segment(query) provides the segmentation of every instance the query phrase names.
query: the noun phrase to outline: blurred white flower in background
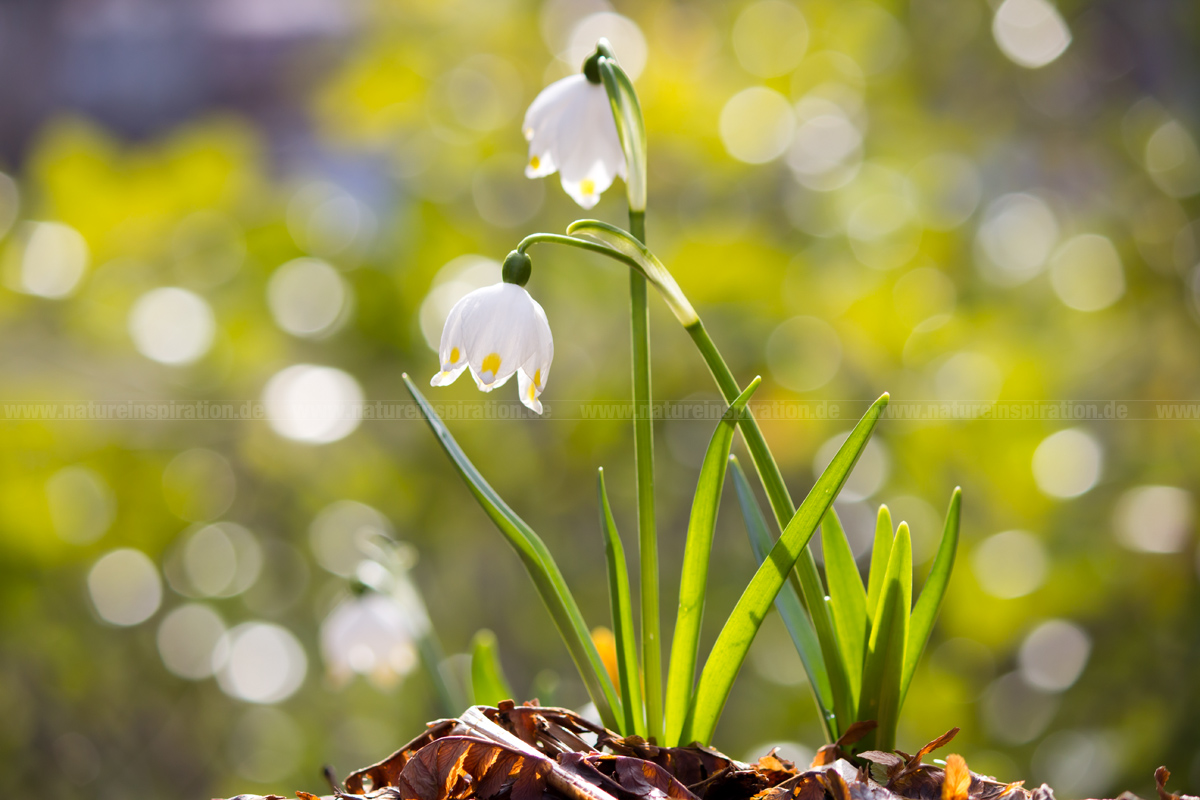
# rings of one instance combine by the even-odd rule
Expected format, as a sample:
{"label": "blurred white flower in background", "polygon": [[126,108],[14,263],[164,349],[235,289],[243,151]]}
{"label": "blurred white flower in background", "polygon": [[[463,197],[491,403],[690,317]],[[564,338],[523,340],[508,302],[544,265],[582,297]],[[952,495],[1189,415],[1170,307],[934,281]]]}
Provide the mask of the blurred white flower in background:
{"label": "blurred white flower in background", "polygon": [[[6,282],[13,290],[54,300],[66,298],[73,293],[84,276],[90,262],[90,252],[86,240],[75,228],[59,222],[31,222],[19,224],[15,237],[15,245],[6,257],[4,267]],[[0,226],[7,228],[5,217],[15,213],[15,198],[8,209],[10,202],[0,198]],[[0,193],[5,190],[0,184]]]}
{"label": "blurred white flower in background", "polygon": [[363,401],[363,392],[357,381],[347,373],[336,368],[297,363],[275,374],[264,387],[263,396],[268,422],[274,431],[285,438],[312,444],[324,444],[342,439],[358,428],[361,421],[360,407]]}
{"label": "blurred white flower in background", "polygon": [[514,373],[518,374],[519,394],[522,403],[537,413],[543,413],[539,397],[545,386],[553,357],[553,339],[544,311],[522,286],[502,282],[469,293],[452,308],[446,321],[439,350],[442,369],[430,380],[433,387],[452,384],[468,366],[480,390],[486,392],[504,385]]}
{"label": "blurred white flower in background", "polygon": [[134,304],[129,315],[128,325],[130,334],[136,348],[145,357],[164,364],[179,366],[190,364],[205,355],[212,346],[216,332],[216,321],[211,307],[204,298],[191,291],[176,287],[162,287],[146,292]]}
{"label": "blurred white flower in background", "polygon": [[365,561],[359,567],[360,576],[371,586],[388,586],[388,592],[368,590],[364,594],[347,597],[338,604],[321,625],[320,637],[322,654],[330,677],[336,684],[344,684],[356,674],[362,675],[380,689],[390,688],[415,668],[418,660],[417,641],[428,633],[430,624],[424,604],[406,575],[391,574],[377,562]]}
{"label": "blurred white flower in background", "polygon": [[564,190],[585,210],[597,204],[601,193],[611,185],[615,177],[625,178],[627,168],[608,97],[603,85],[591,82],[585,74],[577,74],[557,81],[544,89],[529,107],[523,123],[524,136],[529,142],[529,161],[525,171],[528,178],[538,178],[559,172]]}
{"label": "blurred white flower in background", "polygon": [[1046,0],[1005,0],[997,10],[993,19],[992,32],[998,46],[1005,56],[1018,65],[1032,69],[1043,67],[1057,59],[1068,47],[1072,39],[1071,32],[1056,8]]}

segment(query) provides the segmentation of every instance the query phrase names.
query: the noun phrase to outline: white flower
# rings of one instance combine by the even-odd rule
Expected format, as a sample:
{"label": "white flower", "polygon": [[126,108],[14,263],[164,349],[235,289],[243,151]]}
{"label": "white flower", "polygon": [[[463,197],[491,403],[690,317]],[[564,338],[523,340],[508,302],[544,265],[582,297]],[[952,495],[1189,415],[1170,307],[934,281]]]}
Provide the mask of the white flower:
{"label": "white flower", "polygon": [[537,413],[543,413],[539,397],[546,383],[553,357],[553,340],[546,316],[542,308],[523,287],[510,283],[500,283],[470,292],[451,309],[444,327],[439,348],[441,371],[431,379],[431,386],[444,386],[454,382],[468,366],[480,390],[487,392],[504,384],[514,373],[518,374],[519,395],[522,403]]}
{"label": "white flower", "polygon": [[523,125],[524,134],[530,145],[526,175],[531,178],[542,177],[560,171],[563,189],[585,210],[598,203],[600,194],[611,185],[615,177],[626,178],[626,164],[608,96],[602,84],[591,83],[584,74],[576,74],[553,83],[542,91],[527,110]]}
{"label": "white flower", "polygon": [[407,609],[393,597],[376,593],[369,593],[361,597],[350,597],[342,601],[322,623],[320,632],[321,650],[331,678],[338,683],[346,683],[355,673],[364,675],[381,688],[389,688],[414,668],[417,660],[415,640],[422,630],[423,610]]}

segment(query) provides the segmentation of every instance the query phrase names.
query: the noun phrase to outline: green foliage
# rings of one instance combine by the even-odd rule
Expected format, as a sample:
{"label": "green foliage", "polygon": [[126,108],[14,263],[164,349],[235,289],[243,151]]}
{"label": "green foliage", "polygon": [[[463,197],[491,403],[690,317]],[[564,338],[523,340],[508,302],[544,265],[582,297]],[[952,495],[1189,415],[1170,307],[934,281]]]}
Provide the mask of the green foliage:
{"label": "green foliage", "polygon": [[[263,70],[234,104],[209,105],[228,76],[224,59],[170,62],[190,49],[148,44],[143,72],[166,85],[175,74],[203,95],[155,93],[170,105],[165,123],[114,62],[62,71],[55,60],[103,42],[30,17],[10,20],[11,34],[51,60],[15,82],[40,101],[5,114],[0,186],[0,384],[5,404],[149,401],[257,407],[274,375],[295,363],[337,368],[391,416],[365,418],[345,438],[321,444],[280,437],[269,414],[231,421],[4,418],[0,449],[0,759],[9,765],[0,787],[15,795],[56,774],[61,797],[268,794],[311,779],[313,763],[331,762],[339,772],[373,761],[438,717],[461,710],[465,657],[477,628],[496,631],[517,696],[579,708],[590,696],[506,537],[496,535],[415,413],[398,375],[407,369],[419,385],[435,371],[439,302],[485,259],[499,260],[527,230],[559,230],[579,213],[556,180],[527,181],[520,117],[541,86],[563,72],[570,27],[549,3],[423,2],[365,3],[350,35],[316,36],[252,57]],[[1194,510],[1200,434],[1186,403],[1200,392],[1196,318],[1197,195],[1183,193],[1199,132],[1182,98],[1195,95],[1196,30],[1188,4],[1173,4],[1159,25],[1128,25],[1122,4],[1057,3],[1074,39],[1058,61],[1033,71],[1009,62],[993,38],[994,3],[804,1],[807,38],[771,76],[748,68],[743,3],[623,4],[645,38],[650,58],[637,80],[652,165],[647,239],[704,321],[680,337],[672,312],[651,299],[655,402],[733,401],[753,374],[765,376],[733,442],[746,474],[730,469],[754,547],[748,549],[730,503],[717,519],[712,556],[729,580],[710,580],[701,644],[708,643],[813,481],[821,443],[846,432],[885,387],[896,398],[874,436],[886,449],[883,481],[858,494],[892,509],[862,570],[873,625],[897,521],[910,522],[915,590],[901,682],[901,747],[910,751],[953,723],[971,767],[1006,779],[1043,778],[1048,754],[1066,742],[1138,742],[1110,761],[1108,787],[1060,788],[1060,796],[1153,795],[1153,767],[1190,763],[1200,746],[1191,673],[1174,667],[1198,651]],[[513,389],[480,396],[467,378],[429,398],[491,487],[543,537],[588,624],[611,624],[596,526],[595,466],[604,463],[611,514],[625,536],[633,629],[639,618],[630,424],[579,413],[620,399],[630,370],[625,262],[538,246],[529,290],[545,308],[558,346],[545,420],[473,418]],[[839,635],[822,570],[805,550],[767,615],[716,732],[722,750],[751,761],[766,740],[815,745],[837,733],[823,643]],[[343,596],[355,564],[329,561],[326,511],[350,502],[377,513],[340,531],[380,525],[421,553],[413,574],[446,653],[414,644],[445,679],[434,683],[401,648],[395,667],[334,677],[322,643],[324,622]],[[217,634],[262,621],[290,631],[306,658],[305,681],[286,702],[259,706],[231,694],[228,671],[187,679],[166,665],[168,620],[197,607],[221,620]],[[1029,634],[1051,619],[1076,625],[1090,640],[1090,657],[1076,684],[1047,698],[1058,714],[1017,744],[995,715],[1035,696],[1017,657]],[[678,565],[700,457],[717,420],[655,419],[657,509],[664,565]],[[165,365],[141,355],[130,335],[130,311],[147,291],[182,286],[212,309],[212,348],[191,364]],[[295,258],[323,260],[340,276],[347,300],[335,326],[313,337],[281,329],[269,298],[274,275]],[[241,592],[197,593],[181,563],[196,531],[232,522],[250,532],[262,558],[257,580]],[[157,567],[160,605],[143,623],[117,627],[98,617],[88,575],[109,552],[137,548]],[[731,156],[721,109],[745,88],[777,93],[802,142],[763,164]],[[67,224],[83,237],[90,256],[73,292],[56,300],[23,293],[19,276],[31,224]],[[1031,466],[1041,442],[1066,428],[1088,436],[1100,457],[1097,486],[1070,497],[1046,493]],[[857,145],[822,185],[802,172],[814,109],[853,124]],[[1080,235],[1112,242],[1120,290],[1110,306],[1087,311],[1070,304],[1101,285],[1103,258],[1074,259]],[[950,583],[937,540],[947,490],[960,482],[970,493]],[[165,480],[173,459],[196,448],[218,455],[228,471],[194,482]],[[1017,569],[989,565],[996,533],[1019,529],[1028,545]],[[998,214],[1010,193],[1037,199],[1053,225]],[[846,497],[837,510],[858,552],[870,527],[861,504]],[[620,180],[587,215],[623,226],[627,214]],[[1041,242],[1021,274],[997,275],[990,257]],[[1138,549],[1141,530],[1169,532],[1170,553]],[[1127,410],[1128,418],[1071,415],[1090,403]],[[67,469],[90,477],[74,493],[51,490]],[[1175,503],[1135,503],[1145,486],[1174,493]],[[695,353],[711,332],[729,365]],[[262,48],[258,37],[236,37],[218,49]],[[822,338],[788,338],[802,322]],[[804,415],[825,402],[841,413]]]}
{"label": "green foliage", "polygon": [[466,456],[435,411],[406,374],[403,381],[438,440],[478,502],[519,555],[535,585],[571,655],[605,724],[615,728],[621,725],[621,704],[576,603],[568,588],[556,563],[541,539],[496,493]]}
{"label": "green foliage", "polygon": [[646,736],[646,724],[643,707],[637,652],[637,643],[633,620],[633,608],[624,550],[612,513],[601,467],[597,476],[597,489],[599,501],[601,529],[605,538],[605,554],[608,578],[612,628],[615,640],[618,672],[618,687],[623,702],[624,718],[624,730]]}
{"label": "green foliage", "polygon": [[678,746],[689,709],[693,702],[693,689],[713,539],[727,463],[737,421],[749,400],[762,381],[756,377],[735,401],[729,406],[710,441],[701,468],[691,509],[679,586],[679,602],[670,657],[665,714],[667,746]]}
{"label": "green foliage", "polygon": [[504,700],[513,700],[515,696],[504,673],[499,657],[498,643],[495,635],[491,630],[484,629],[477,632],[471,643],[471,679],[473,704],[496,706]]}
{"label": "green foliage", "polygon": [[735,679],[764,618],[823,516],[828,510],[865,447],[888,399],[886,394],[877,400],[855,427],[808,494],[742,595],[721,631],[706,663],[681,737],[683,741],[710,741]]}
{"label": "green foliage", "polygon": [[[802,593],[794,570],[788,573],[788,580],[776,597],[775,604],[803,664],[820,716],[827,742],[837,740],[832,688],[818,637],[800,599]],[[772,546],[772,540],[764,517],[747,479],[736,457],[731,456],[735,486],[756,560],[760,567],[768,556]]]}

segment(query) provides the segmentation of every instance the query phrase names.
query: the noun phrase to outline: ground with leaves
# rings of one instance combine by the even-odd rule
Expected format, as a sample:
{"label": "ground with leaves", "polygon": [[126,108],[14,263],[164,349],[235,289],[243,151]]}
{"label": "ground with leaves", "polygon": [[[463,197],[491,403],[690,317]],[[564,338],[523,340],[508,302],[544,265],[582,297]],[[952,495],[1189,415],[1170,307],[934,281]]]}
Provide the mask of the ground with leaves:
{"label": "ground with leaves", "polygon": [[[822,746],[806,770],[769,752],[753,764],[740,763],[707,746],[659,747],[637,736],[622,737],[567,710],[508,702],[496,708],[476,705],[459,718],[429,723],[427,730],[382,761],[351,773],[340,787],[327,768],[332,794],[322,798],[304,791],[295,792],[300,800],[649,800],[1001,800],[1056,800],[1052,789],[1044,784],[1030,791],[1021,782],[1005,783],[970,771],[962,756],[951,753],[940,765],[923,763],[926,756],[949,743],[960,730],[955,727],[912,754],[897,750],[853,752],[853,746],[874,729],[874,722],[856,723],[836,743]],[[1161,766],[1155,774],[1159,800],[1200,800],[1165,789],[1170,772]],[[284,800],[283,796],[240,795],[230,800]],[[1138,800],[1137,796],[1125,791],[1117,800]]]}

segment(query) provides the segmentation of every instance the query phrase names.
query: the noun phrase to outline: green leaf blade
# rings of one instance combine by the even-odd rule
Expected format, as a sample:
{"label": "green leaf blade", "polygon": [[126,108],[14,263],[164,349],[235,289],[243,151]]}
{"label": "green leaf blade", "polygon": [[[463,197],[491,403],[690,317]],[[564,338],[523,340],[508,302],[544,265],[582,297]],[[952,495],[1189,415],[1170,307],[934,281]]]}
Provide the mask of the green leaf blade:
{"label": "green leaf blade", "polygon": [[895,533],[893,527],[890,512],[886,505],[880,505],[877,516],[876,527],[868,576],[867,613],[873,619],[877,605]]}
{"label": "green leaf blade", "polygon": [[408,375],[404,374],[402,379],[443,449],[482,508],[518,554],[549,612],[579,672],[604,724],[608,727],[617,728],[623,715],[620,700],[604,666],[580,611],[556,563],[541,539],[503,500],[477,470]]}
{"label": "green leaf blade", "polygon": [[471,676],[474,704],[497,706],[501,701],[514,699],[514,695],[505,676],[499,659],[497,638],[491,630],[484,629],[477,632],[472,642]]}
{"label": "green leaf blade", "polygon": [[952,495],[947,514],[942,538],[932,567],[912,613],[900,693],[901,703],[905,697],[918,663],[930,636],[952,573],[958,545],[961,513],[961,487],[956,487]]}
{"label": "green leaf blade", "polygon": [[646,737],[646,729],[637,656],[637,644],[634,627],[630,585],[624,550],[611,510],[606,490],[603,469],[598,471],[597,487],[600,507],[601,528],[605,538],[605,550],[609,589],[612,627],[616,644],[618,680],[623,706],[625,727],[621,732],[625,735],[635,734]]}
{"label": "green leaf blade", "polygon": [[874,719],[879,724],[866,748],[889,751],[894,748],[896,728],[901,701],[900,692],[911,605],[912,576],[911,538],[907,523],[901,523],[892,546],[870,637],[864,670],[862,696],[858,714],[860,720]]}
{"label": "green leaf blade", "polygon": [[[775,605],[800,657],[821,718],[827,741],[836,740],[833,711],[833,697],[820,643],[800,599],[799,590],[790,579],[776,597]],[[729,456],[735,487],[755,557],[759,567],[765,561],[773,543],[764,516],[742,467],[735,456]]]}
{"label": "green leaf blade", "polygon": [[825,513],[840,490],[866,444],[888,400],[885,393],[867,411],[810,491],[742,595],[722,630],[704,667],[694,701],[685,726],[683,740],[710,741],[734,681],[762,622],[792,569]]}
{"label": "green leaf blade", "polygon": [[868,634],[867,596],[848,540],[835,511],[831,508],[826,512],[822,525],[822,540],[831,612],[835,625],[840,655],[846,675],[850,701],[851,717],[857,708],[861,689],[861,679]]}
{"label": "green leaf blade", "polygon": [[712,544],[730,450],[738,419],[747,402],[761,384],[761,378],[757,376],[727,409],[712,436],[702,463],[690,515],[679,587],[679,602],[670,655],[665,706],[665,742],[667,746],[677,746],[692,697],[699,646]]}

